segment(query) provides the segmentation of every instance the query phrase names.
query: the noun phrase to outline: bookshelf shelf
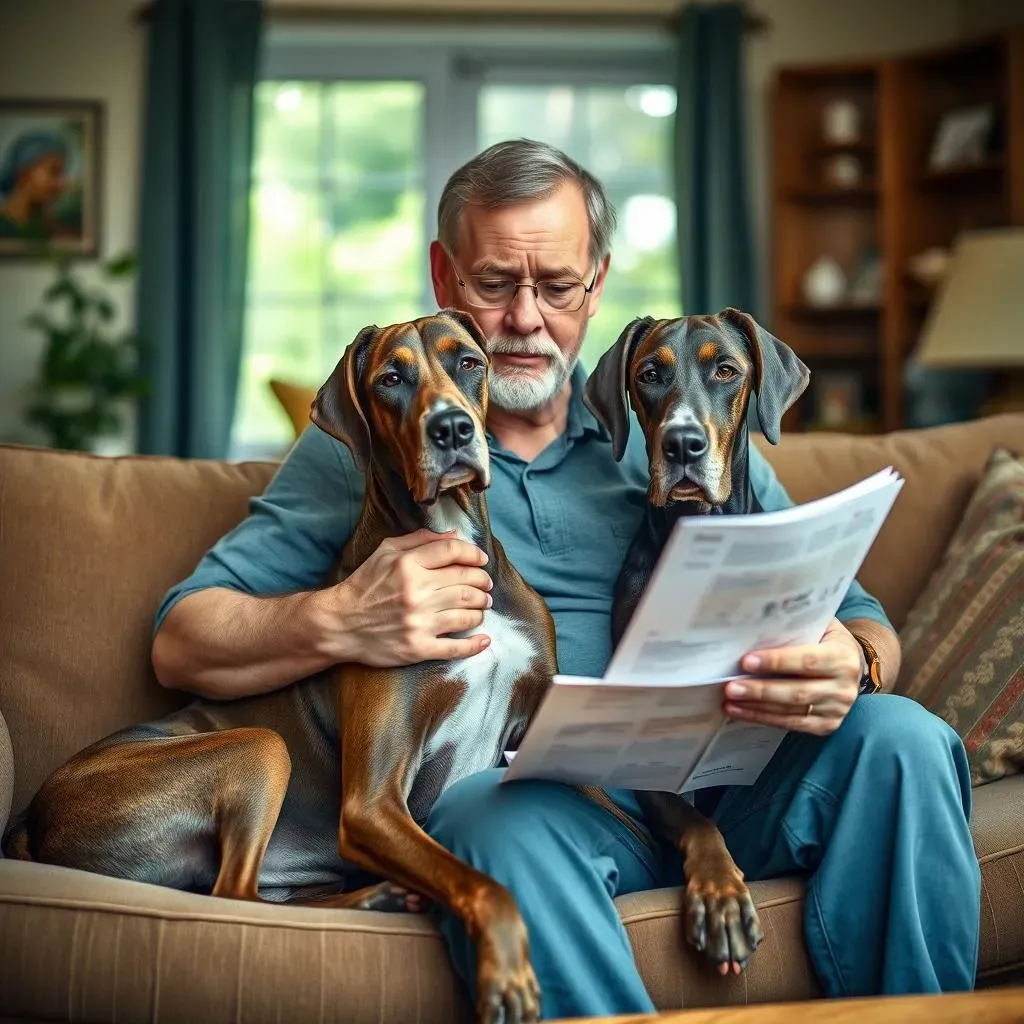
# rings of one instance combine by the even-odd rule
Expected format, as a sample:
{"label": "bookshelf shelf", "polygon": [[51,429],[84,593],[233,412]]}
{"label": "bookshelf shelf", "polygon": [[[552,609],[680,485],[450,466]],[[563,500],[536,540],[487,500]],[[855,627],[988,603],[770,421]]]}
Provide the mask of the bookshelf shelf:
{"label": "bookshelf shelf", "polygon": [[841,304],[821,306],[817,306],[806,304],[796,303],[785,307],[787,315],[795,319],[822,321],[838,321],[867,318],[877,318],[882,313],[882,306],[874,304]]}
{"label": "bookshelf shelf", "polygon": [[861,185],[844,188],[827,185],[820,186],[804,186],[786,190],[783,194],[783,198],[794,203],[810,204],[823,203],[836,203],[840,204],[853,202],[872,203],[878,199],[879,191],[876,187],[868,185]]}
{"label": "bookshelf shelf", "polygon": [[[773,94],[771,217],[772,332],[792,347],[812,369],[811,385],[786,417],[786,430],[823,429],[821,408],[836,400],[835,388],[845,387],[858,398],[851,420],[889,431],[905,426],[903,369],[926,317],[934,294],[906,272],[913,257],[936,247],[948,250],[960,233],[977,228],[1024,224],[1024,30],[1016,29],[942,48],[895,55],[881,60],[785,66],[777,70]],[[935,169],[929,167],[939,129],[949,114],[980,105],[992,106],[996,127],[980,162]],[[850,290],[871,265],[877,301],[855,303],[845,298],[830,306],[812,306],[804,300],[803,282],[809,270],[824,256],[839,264]],[[838,104],[854,108],[856,126],[838,141],[831,141],[827,128]]]}
{"label": "bookshelf shelf", "polygon": [[979,163],[926,171],[919,177],[918,182],[922,187],[969,186],[990,187],[993,177],[998,177],[1005,173],[1005,161],[1000,157],[993,157]]}

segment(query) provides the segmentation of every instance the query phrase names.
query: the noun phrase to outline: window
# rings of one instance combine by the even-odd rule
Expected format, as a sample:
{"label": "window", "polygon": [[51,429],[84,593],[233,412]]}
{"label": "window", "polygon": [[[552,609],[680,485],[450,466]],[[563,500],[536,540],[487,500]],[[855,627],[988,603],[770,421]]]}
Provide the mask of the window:
{"label": "window", "polygon": [[501,139],[528,136],[559,146],[600,178],[616,207],[619,223],[601,309],[591,322],[581,358],[589,369],[634,315],[679,315],[670,154],[674,93],[666,84],[664,44],[646,38],[603,40],[545,38],[546,51],[538,54],[536,38],[505,36],[499,50],[491,39],[440,37],[408,49],[385,30],[357,45],[348,32],[344,40],[273,32],[256,98],[257,124],[251,200],[250,258],[243,356],[233,432],[232,457],[279,455],[289,444],[292,430],[267,387],[271,378],[319,386],[363,325],[409,319],[435,307],[425,252],[435,230],[437,201],[447,175],[481,148]]}

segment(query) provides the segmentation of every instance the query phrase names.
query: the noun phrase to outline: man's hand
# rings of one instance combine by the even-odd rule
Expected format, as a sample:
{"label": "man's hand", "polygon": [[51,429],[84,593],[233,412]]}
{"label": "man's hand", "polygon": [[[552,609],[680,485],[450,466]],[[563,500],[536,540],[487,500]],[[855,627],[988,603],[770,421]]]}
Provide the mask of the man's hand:
{"label": "man's hand", "polygon": [[476,546],[459,539],[454,533],[440,534],[424,529],[404,536],[386,539],[350,577],[321,595],[326,611],[335,615],[339,624],[337,659],[381,667],[403,666],[423,661],[461,658],[477,654],[488,645],[491,639],[481,633],[462,640],[445,636],[478,626],[483,620],[483,610],[491,605],[492,579],[482,567],[488,556]]}
{"label": "man's hand", "polygon": [[839,727],[857,696],[864,666],[863,652],[857,640],[841,622],[834,618],[820,642],[812,645],[754,651],[743,658],[742,669],[754,674],[753,678],[734,681],[727,684],[725,710],[733,718],[819,735],[828,735]]}

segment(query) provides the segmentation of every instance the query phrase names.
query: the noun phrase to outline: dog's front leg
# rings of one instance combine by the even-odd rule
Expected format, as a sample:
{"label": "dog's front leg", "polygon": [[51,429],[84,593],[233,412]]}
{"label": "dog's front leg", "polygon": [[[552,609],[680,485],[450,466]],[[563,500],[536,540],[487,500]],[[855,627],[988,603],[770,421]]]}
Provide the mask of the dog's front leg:
{"label": "dog's front leg", "polygon": [[734,861],[717,826],[681,796],[669,792],[637,792],[638,801],[648,821],[664,839],[682,854],[685,879],[685,933],[687,940],[717,965],[721,974],[739,973],[763,937],[757,913],[742,873]]}
{"label": "dog's front leg", "polygon": [[511,893],[505,887],[460,860],[425,833],[411,817],[405,800],[410,776],[418,768],[424,734],[412,703],[387,674],[348,670],[340,688],[342,769],[342,799],[338,848],[343,859],[409,890],[441,903],[461,919],[471,939],[477,943],[477,1017],[482,1024],[533,1022],[540,1018],[540,990],[530,962],[526,927]]}

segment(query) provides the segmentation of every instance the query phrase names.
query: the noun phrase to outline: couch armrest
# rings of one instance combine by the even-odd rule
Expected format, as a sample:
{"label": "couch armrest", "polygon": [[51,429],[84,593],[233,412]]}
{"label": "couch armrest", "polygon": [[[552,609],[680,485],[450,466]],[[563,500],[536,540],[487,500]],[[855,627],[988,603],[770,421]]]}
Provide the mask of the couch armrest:
{"label": "couch armrest", "polygon": [[14,772],[13,751],[9,732],[1,711],[0,714],[0,836],[2,836],[7,824],[13,798]]}

